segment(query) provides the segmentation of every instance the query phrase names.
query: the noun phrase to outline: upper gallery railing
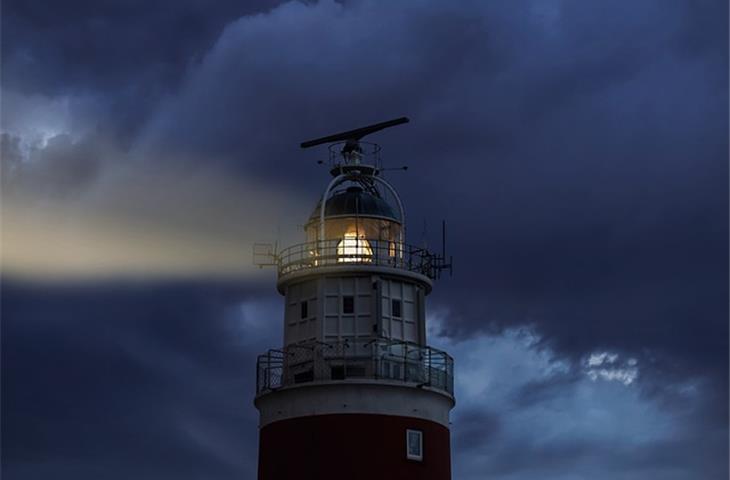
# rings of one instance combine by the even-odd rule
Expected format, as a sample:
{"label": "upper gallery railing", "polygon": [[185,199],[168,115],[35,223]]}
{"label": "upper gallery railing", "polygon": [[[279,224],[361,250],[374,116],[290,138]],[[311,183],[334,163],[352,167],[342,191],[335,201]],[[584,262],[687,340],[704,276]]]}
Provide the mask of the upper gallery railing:
{"label": "upper gallery railing", "polygon": [[430,278],[436,278],[444,262],[442,257],[434,254],[425,249],[399,242],[383,240],[350,238],[346,237],[342,239],[334,239],[315,242],[309,242],[292,246],[281,251],[278,255],[278,272],[280,276],[307,269],[329,266],[367,265],[374,266],[386,266],[422,274]]}
{"label": "upper gallery railing", "polygon": [[430,347],[380,338],[365,340],[348,340],[333,342],[314,342],[306,344],[291,345],[281,350],[271,350],[257,357],[257,394],[261,394],[291,385],[319,381],[331,381],[351,379],[380,379],[413,384],[417,386],[427,386],[453,395],[453,359],[443,351]]}

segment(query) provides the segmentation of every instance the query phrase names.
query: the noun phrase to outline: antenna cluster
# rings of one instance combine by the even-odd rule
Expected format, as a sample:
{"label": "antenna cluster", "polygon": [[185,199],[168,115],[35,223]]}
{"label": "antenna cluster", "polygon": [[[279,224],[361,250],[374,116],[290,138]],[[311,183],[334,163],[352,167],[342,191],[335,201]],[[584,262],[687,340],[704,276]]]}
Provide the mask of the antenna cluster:
{"label": "antenna cluster", "polygon": [[[395,119],[307,141],[300,143],[301,148],[308,148],[324,144],[329,144],[331,172],[334,176],[344,173],[356,172],[366,175],[376,175],[383,170],[380,160],[380,146],[374,143],[362,141],[364,137],[381,130],[410,122],[406,116]],[[407,170],[407,166],[387,170]]]}

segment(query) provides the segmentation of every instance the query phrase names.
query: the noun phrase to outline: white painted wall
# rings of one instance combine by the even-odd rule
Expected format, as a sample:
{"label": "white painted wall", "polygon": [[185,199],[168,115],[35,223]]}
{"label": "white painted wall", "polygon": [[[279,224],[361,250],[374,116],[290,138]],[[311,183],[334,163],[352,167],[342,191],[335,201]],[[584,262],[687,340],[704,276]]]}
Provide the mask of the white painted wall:
{"label": "white painted wall", "polygon": [[[312,278],[288,284],[285,289],[285,312],[284,345],[315,341],[334,342],[346,339],[354,340],[371,338],[375,336],[425,345],[425,287],[407,277],[384,276],[372,274],[360,275],[344,273]],[[346,297],[352,298],[354,309],[351,313],[345,310]],[[307,315],[302,317],[302,302],[307,302]],[[394,302],[400,302],[400,317],[394,310]]]}
{"label": "white painted wall", "polygon": [[417,418],[433,421],[449,427],[449,413],[454,405],[454,399],[445,393],[427,388],[418,388],[400,383],[390,383],[384,380],[375,381],[350,381],[311,383],[289,387],[255,398],[255,404],[260,412],[260,428],[275,421],[307,416],[335,414],[374,414],[393,415]]}

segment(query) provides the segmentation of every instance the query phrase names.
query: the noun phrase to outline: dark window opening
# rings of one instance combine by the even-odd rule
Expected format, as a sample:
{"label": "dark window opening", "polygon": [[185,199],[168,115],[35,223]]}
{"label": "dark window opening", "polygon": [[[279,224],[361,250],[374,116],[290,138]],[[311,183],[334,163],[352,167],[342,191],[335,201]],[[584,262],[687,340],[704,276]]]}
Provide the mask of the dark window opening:
{"label": "dark window opening", "polygon": [[351,378],[354,377],[365,377],[366,375],[366,370],[364,366],[360,365],[351,365],[346,368],[346,375]]}
{"label": "dark window opening", "polygon": [[341,380],[345,379],[345,371],[344,366],[340,365],[336,366],[335,365],[331,366],[331,379],[334,380]]}
{"label": "dark window opening", "polygon": [[297,373],[294,376],[294,383],[303,383],[310,382],[314,380],[314,377],[313,370],[308,370],[303,372]]}
{"label": "dark window opening", "polygon": [[395,317],[401,317],[401,301],[396,299],[392,299],[392,316]]}
{"label": "dark window opening", "polygon": [[300,313],[300,318],[304,319],[308,317],[308,301],[302,301],[300,305],[301,308]]}
{"label": "dark window opening", "polygon": [[354,297],[352,296],[343,296],[343,313],[346,314],[350,314],[354,313]]}
{"label": "dark window opening", "polygon": [[351,365],[347,366],[343,365],[333,365],[330,372],[332,380],[343,380],[347,378],[358,377],[366,377],[366,372],[365,367],[360,365]]}

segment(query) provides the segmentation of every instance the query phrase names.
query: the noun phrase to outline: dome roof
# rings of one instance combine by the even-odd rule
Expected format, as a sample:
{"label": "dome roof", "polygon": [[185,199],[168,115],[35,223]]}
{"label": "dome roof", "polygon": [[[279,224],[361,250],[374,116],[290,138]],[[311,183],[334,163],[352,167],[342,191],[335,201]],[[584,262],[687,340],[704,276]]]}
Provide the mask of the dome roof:
{"label": "dome roof", "polygon": [[[326,201],[325,217],[342,216],[366,216],[385,217],[400,223],[399,217],[395,212],[391,206],[383,199],[365,191],[360,186],[350,186],[346,190],[337,192]],[[317,205],[310,217],[310,221],[317,221],[320,215],[321,200]]]}

